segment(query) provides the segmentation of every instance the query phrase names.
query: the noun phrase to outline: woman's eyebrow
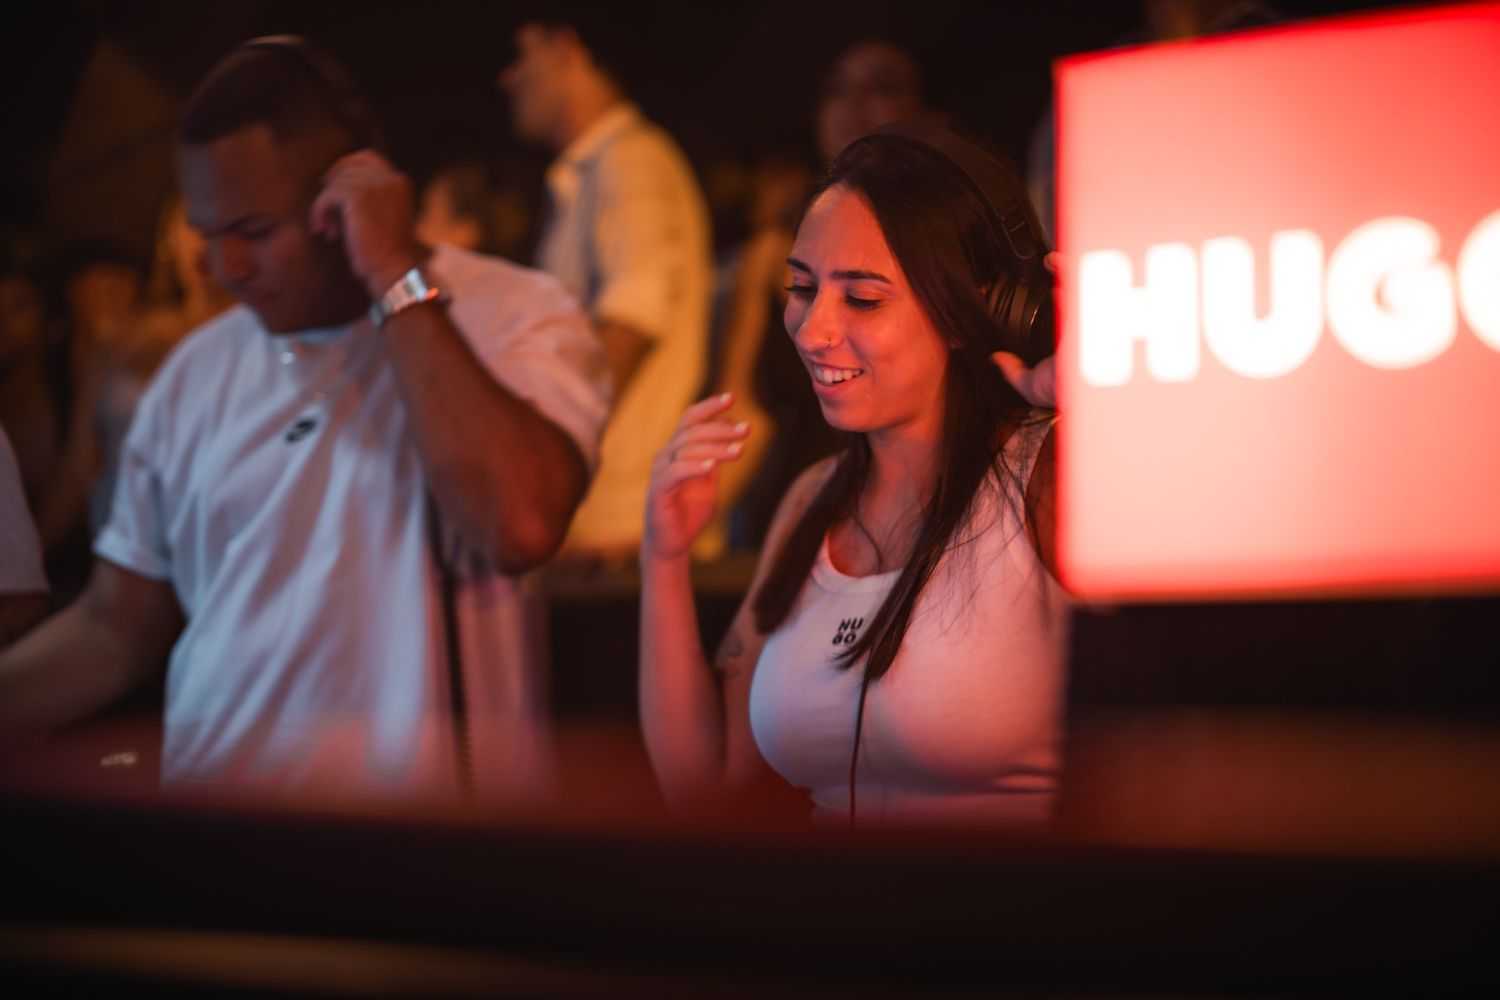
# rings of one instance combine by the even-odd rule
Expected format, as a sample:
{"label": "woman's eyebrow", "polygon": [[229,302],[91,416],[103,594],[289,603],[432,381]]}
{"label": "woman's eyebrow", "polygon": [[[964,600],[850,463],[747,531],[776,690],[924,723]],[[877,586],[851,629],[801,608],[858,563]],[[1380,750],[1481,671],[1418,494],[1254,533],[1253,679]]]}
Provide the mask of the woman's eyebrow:
{"label": "woman's eyebrow", "polygon": [[[839,269],[831,273],[832,278],[843,280],[870,280],[877,281],[887,284],[893,284],[889,278],[877,272],[860,269]],[[797,270],[811,274],[813,270],[808,265],[794,257],[789,257],[786,264]]]}

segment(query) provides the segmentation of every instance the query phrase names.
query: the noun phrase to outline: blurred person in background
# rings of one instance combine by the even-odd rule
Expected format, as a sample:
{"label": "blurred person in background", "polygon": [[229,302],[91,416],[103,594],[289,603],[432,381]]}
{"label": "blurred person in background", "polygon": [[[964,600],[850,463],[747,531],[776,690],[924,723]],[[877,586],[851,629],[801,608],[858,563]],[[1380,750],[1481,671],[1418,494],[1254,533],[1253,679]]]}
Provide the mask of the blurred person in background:
{"label": "blurred person in background", "polygon": [[87,407],[96,444],[96,467],[91,491],[89,520],[91,535],[97,534],[107,522],[124,439],[140,400],[150,380],[170,351],[192,330],[229,309],[235,301],[204,271],[205,243],[188,223],[181,195],[173,195],[163,208],[157,230],[151,271],[147,279],[143,307],[126,323],[125,331],[101,358],[100,370],[90,386],[92,398]]}
{"label": "blurred person in background", "polygon": [[46,301],[34,274],[15,260],[7,260],[0,272],[0,426],[10,435],[21,481],[28,503],[35,510],[52,475],[61,447],[59,441],[58,390],[55,384],[55,351],[49,351]]}
{"label": "blurred person in background", "polygon": [[617,24],[598,24],[583,12],[568,16],[540,15],[523,23],[515,33],[515,60],[500,73],[500,84],[509,96],[516,135],[557,154],[547,173],[551,212],[538,249],[538,264],[577,296],[591,315],[610,363],[617,399],[604,440],[600,472],[571,527],[562,557],[579,565],[625,566],[634,558],[639,545],[652,458],[701,384],[707,347],[707,327],[713,283],[709,221],[705,201],[690,164],[669,134],[643,117],[624,91],[623,45],[607,46],[619,34]]}
{"label": "blurred person in background", "polygon": [[167,664],[162,774],[167,783],[313,795],[525,794],[548,781],[548,725],[537,597],[523,575],[554,552],[588,483],[609,401],[604,360],[584,314],[556,280],[505,262],[417,241],[411,182],[379,153],[379,123],[341,66],[302,40],[283,36],[249,41],[222,60],[197,87],[184,112],[177,154],[188,220],[204,239],[210,275],[241,303],[189,334],[152,381],[125,440],[109,522],[95,543],[98,559],[84,595],[0,656],[0,727],[13,733],[49,730],[95,712]]}
{"label": "blurred person in background", "polygon": [[43,618],[49,607],[48,587],[43,565],[41,545],[27,505],[17,463],[6,433],[0,427],[0,650],[4,648]]}
{"label": "blurred person in background", "polygon": [[187,333],[233,306],[235,299],[208,274],[205,240],[189,223],[182,195],[176,193],[168,200],[161,213],[156,235],[152,267],[146,286],[144,306],[134,325],[131,360],[136,367],[153,370]]}
{"label": "blurred person in background", "polygon": [[30,299],[25,278],[17,273],[8,278],[11,303],[2,419],[12,439],[45,553],[48,575],[56,598],[65,602],[81,591],[92,561],[88,507],[100,466],[100,448],[94,416],[103,381],[122,343],[127,339],[142,293],[142,268],[131,255],[108,241],[80,241],[65,246],[52,265],[52,309],[42,312]]}
{"label": "blurred person in background", "polygon": [[740,460],[720,472],[719,509],[694,546],[698,558],[713,558],[729,547],[755,551],[763,540],[773,511],[795,477],[814,461],[831,453],[838,441],[820,413],[800,363],[785,336],[782,317],[787,298],[785,267],[795,228],[814,181],[812,168],[796,155],[787,153],[762,156],[751,172],[751,200],[746,215],[750,235],[736,255],[720,339],[720,365],[712,392],[731,392],[734,401],[725,419],[747,422],[753,429]]}
{"label": "blurred person in background", "polygon": [[1054,422],[1011,387],[991,356],[1000,347],[1033,361],[1051,350],[1050,278],[1041,262],[1046,249],[1017,171],[981,149],[931,124],[893,126],[845,146],[801,221],[788,261],[785,324],[827,422],[846,434],[847,448],[802,473],[776,513],[751,586],[711,667],[702,648],[688,560],[693,540],[712,515],[720,467],[738,460],[748,428],[724,418],[731,401],[716,396],[689,407],[656,464],[642,549],[640,708],[649,755],[670,803],[690,804],[784,782],[810,794],[815,818],[835,822],[1037,825],[1048,820],[1058,782],[1068,600],[1056,580],[1053,546]]}
{"label": "blurred person in background", "polygon": [[825,163],[831,163],[849,143],[889,123],[920,118],[938,118],[925,104],[920,66],[910,52],[891,42],[880,39],[864,39],[851,44],[838,55],[828,70],[819,93],[815,117],[815,129],[819,150]]}
{"label": "blurred person in background", "polygon": [[419,238],[428,245],[446,244],[474,252],[519,261],[525,256],[527,239],[531,229],[531,213],[524,194],[513,185],[497,183],[495,173],[483,163],[471,159],[445,165],[435,172],[424,188],[420,198],[417,231]]}

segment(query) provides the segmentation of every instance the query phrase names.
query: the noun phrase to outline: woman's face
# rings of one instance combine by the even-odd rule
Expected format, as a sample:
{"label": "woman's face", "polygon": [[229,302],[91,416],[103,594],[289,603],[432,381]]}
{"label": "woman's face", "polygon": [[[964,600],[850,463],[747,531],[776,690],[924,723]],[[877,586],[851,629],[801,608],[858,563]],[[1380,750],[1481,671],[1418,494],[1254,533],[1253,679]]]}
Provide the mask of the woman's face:
{"label": "woman's face", "polygon": [[944,386],[949,354],[945,341],[920,304],[864,197],[840,185],[821,193],[803,218],[788,262],[789,296],[784,323],[805,365],[826,420],[838,429],[875,435],[889,434],[938,441],[942,427]]}

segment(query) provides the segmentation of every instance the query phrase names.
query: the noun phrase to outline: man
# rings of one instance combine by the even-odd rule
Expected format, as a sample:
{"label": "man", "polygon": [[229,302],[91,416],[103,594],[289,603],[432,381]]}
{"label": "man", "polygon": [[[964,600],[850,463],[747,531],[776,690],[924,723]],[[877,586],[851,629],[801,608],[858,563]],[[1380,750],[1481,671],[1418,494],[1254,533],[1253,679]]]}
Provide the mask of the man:
{"label": "man", "polygon": [[154,670],[169,653],[163,772],[165,781],[216,780],[273,788],[403,792],[475,787],[512,789],[541,777],[544,721],[535,602],[519,575],[554,552],[587,485],[607,407],[607,372],[584,315],[555,280],[447,247],[430,252],[414,238],[411,184],[377,153],[374,120],[336,63],[294,38],[248,42],[215,67],[191,98],[181,127],[179,164],[189,222],[204,235],[209,272],[243,304],[196,330],[166,362],[142,401],[125,446],[110,520],[96,542],[98,566],[82,598],[0,657],[0,713],[11,728],[54,726],[103,706]]}
{"label": "man", "polygon": [[520,137],[546,146],[559,154],[547,174],[553,212],[541,240],[538,263],[579,297],[592,315],[609,360],[618,401],[604,440],[600,473],[574,522],[564,550],[580,558],[633,559],[641,537],[646,490],[652,461],[701,383],[713,278],[707,208],[689,164],[668,135],[647,121],[625,97],[616,74],[600,59],[598,46],[576,25],[536,21],[524,24],[516,33],[517,56],[499,79],[511,98],[514,126]]}

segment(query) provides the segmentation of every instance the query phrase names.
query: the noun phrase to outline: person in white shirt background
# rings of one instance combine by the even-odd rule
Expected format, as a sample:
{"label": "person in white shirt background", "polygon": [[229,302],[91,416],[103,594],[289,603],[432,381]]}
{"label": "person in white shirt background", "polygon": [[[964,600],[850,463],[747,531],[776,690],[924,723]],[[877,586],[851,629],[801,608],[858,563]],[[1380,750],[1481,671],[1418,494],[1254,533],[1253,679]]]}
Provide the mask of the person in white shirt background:
{"label": "person in white shirt background", "polygon": [[515,134],[557,154],[547,176],[551,211],[538,248],[537,265],[560,279],[590,313],[610,361],[617,401],[604,439],[600,473],[573,522],[562,558],[620,564],[633,559],[639,542],[652,459],[703,381],[713,280],[709,214],[691,165],[672,138],[628,100],[621,74],[601,45],[619,34],[617,24],[594,32],[581,11],[567,22],[540,18],[523,23],[515,34],[515,60],[500,73],[500,84],[509,96]]}
{"label": "person in white shirt background", "polygon": [[178,160],[189,222],[204,236],[209,273],[242,303],[194,332],[174,351],[145,395],[126,440],[110,520],[96,542],[97,566],[82,597],[0,656],[0,723],[9,733],[45,731],[100,709],[168,662],[162,778],[173,783],[220,782],[269,790],[447,793],[463,785],[510,792],[546,781],[545,658],[534,593],[523,574],[555,552],[591,475],[609,402],[605,362],[581,309],[557,282],[542,274],[447,247],[430,250],[416,241],[411,183],[381,154],[374,116],[338,63],[302,40],[283,36],[246,42],[202,81],[183,114]]}

